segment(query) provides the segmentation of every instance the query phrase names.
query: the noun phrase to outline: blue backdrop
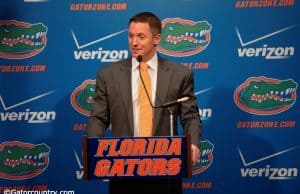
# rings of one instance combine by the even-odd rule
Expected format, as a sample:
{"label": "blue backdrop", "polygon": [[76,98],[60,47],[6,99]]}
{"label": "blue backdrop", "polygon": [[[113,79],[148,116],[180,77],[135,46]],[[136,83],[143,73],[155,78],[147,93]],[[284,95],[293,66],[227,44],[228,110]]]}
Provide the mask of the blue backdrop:
{"label": "blue backdrop", "polygon": [[0,0],[0,190],[1,194],[6,189],[28,190],[75,191],[72,193],[92,194],[107,193],[107,181],[95,180],[86,182],[82,180],[82,153],[81,138],[86,132],[86,123],[91,107],[91,97],[94,91],[96,73],[99,68],[130,56],[127,44],[127,30],[128,18],[141,11],[150,11],[159,16],[163,24],[162,40],[159,46],[159,55],[193,69],[195,77],[195,91],[203,124],[203,136],[201,140],[201,159],[194,168],[193,178],[184,180],[183,185],[185,194],[204,193],[259,193],[290,194],[299,192],[299,177],[300,151],[299,147],[300,129],[298,125],[300,104],[297,98],[300,75],[299,60],[300,33],[299,22],[300,7],[295,0],[258,0],[244,1],[196,0],[150,1],[128,0],[121,1],[55,0]]}

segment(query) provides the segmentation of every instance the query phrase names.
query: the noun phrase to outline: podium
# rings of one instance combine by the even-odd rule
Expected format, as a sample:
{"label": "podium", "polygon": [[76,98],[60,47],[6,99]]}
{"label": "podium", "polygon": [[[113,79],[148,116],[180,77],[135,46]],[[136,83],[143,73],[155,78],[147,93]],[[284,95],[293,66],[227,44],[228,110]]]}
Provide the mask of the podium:
{"label": "podium", "polygon": [[142,137],[116,137],[90,138],[85,135],[83,137],[83,156],[84,180],[95,179],[105,179],[124,178],[128,179],[133,178],[151,178],[155,177],[184,178],[182,177],[191,178],[192,176],[191,144],[189,135],[183,136],[164,136]]}

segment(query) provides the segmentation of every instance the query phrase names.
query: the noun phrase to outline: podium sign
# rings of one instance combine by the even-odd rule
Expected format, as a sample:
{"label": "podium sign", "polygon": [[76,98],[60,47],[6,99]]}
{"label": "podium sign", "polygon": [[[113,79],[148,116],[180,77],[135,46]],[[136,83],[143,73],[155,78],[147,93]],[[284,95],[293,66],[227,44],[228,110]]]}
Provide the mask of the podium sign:
{"label": "podium sign", "polygon": [[88,138],[84,135],[83,140],[83,149],[84,171],[84,179],[103,178],[101,179],[122,178],[134,178],[141,177],[139,178],[160,177],[192,177],[192,171],[190,147],[190,140],[189,136],[176,136],[142,137],[110,138]]}

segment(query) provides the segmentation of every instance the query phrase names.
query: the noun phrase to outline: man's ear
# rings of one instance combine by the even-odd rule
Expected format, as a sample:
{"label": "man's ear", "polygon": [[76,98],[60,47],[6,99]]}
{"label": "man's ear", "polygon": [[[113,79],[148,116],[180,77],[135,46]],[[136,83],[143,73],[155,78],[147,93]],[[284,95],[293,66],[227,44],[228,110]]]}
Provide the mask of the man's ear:
{"label": "man's ear", "polygon": [[161,39],[161,34],[156,34],[154,37],[154,45],[158,45]]}

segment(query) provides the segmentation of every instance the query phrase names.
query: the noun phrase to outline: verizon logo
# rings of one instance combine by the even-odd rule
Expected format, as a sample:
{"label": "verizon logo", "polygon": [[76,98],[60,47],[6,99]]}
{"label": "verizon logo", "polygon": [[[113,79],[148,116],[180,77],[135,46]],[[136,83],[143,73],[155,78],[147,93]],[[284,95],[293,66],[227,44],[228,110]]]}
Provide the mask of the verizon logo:
{"label": "verizon logo", "polygon": [[25,111],[15,112],[17,111],[8,111],[14,108],[18,107],[36,100],[51,94],[55,91],[50,91],[26,100],[10,106],[8,107],[6,106],[2,97],[1,95],[0,97],[0,101],[3,108],[4,112],[0,112],[0,121],[3,122],[7,122],[24,121],[31,124],[36,123],[46,123],[55,120],[56,116],[56,112],[54,111],[32,111],[28,108],[25,109]]}
{"label": "verizon logo", "polygon": [[127,31],[127,29],[125,29],[100,38],[96,40],[80,45],[74,32],[71,29],[72,36],[76,46],[78,50],[74,50],[74,59],[77,60],[99,60],[102,62],[116,62],[120,60],[128,58],[128,54],[129,55],[127,50],[106,50],[101,47],[96,50],[79,50],[85,48],[108,39],[123,33]]}
{"label": "verizon logo", "polygon": [[259,48],[238,48],[238,56],[241,57],[262,57],[268,60],[275,59],[282,59],[294,56],[294,47],[268,47],[268,45],[264,45],[263,47]]}
{"label": "verizon logo", "polygon": [[295,26],[291,26],[284,28],[271,33],[254,39],[247,42],[244,42],[238,28],[236,28],[236,32],[241,45],[244,48],[239,48],[237,49],[238,53],[238,56],[242,58],[245,57],[249,57],[247,58],[254,57],[262,57],[266,59],[266,60],[283,59],[288,58],[294,56],[295,52],[295,48],[292,46],[280,46],[276,47],[272,46],[268,46],[267,44],[263,44],[263,46],[257,47],[250,47],[248,46],[252,44],[271,37],[283,32],[289,30]]}
{"label": "verizon logo", "polygon": [[247,178],[245,177],[256,178],[267,178],[270,180],[283,180],[296,178],[298,175],[298,168],[275,168],[268,164],[264,167],[256,168],[258,167],[251,167],[253,168],[247,167],[254,164],[259,163],[266,160],[283,154],[293,150],[297,148],[298,147],[294,147],[278,152],[250,162],[246,162],[241,150],[239,148],[238,151],[244,166],[244,168],[241,168],[241,176]]}

